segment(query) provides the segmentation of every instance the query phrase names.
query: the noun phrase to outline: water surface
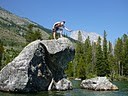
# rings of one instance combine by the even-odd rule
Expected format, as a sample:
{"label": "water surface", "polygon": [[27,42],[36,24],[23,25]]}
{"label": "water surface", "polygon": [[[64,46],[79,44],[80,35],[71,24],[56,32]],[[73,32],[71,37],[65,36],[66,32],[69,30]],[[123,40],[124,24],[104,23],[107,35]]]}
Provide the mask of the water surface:
{"label": "water surface", "polygon": [[73,90],[63,91],[45,91],[33,94],[18,94],[6,93],[0,92],[0,96],[128,96],[128,81],[120,81],[112,82],[119,87],[119,90],[117,91],[95,91],[84,89],[80,89],[80,88],[79,86],[81,81],[78,81],[72,80],[73,86]]}

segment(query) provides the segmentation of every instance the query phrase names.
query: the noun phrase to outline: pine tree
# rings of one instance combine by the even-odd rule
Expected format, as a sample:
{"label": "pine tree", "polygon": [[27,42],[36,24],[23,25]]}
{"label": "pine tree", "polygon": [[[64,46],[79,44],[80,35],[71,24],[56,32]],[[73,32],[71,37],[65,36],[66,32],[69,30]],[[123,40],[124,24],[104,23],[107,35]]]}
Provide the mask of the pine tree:
{"label": "pine tree", "polygon": [[93,74],[96,74],[96,45],[97,47],[96,42],[92,42],[92,66]]}
{"label": "pine tree", "polygon": [[114,54],[113,50],[114,52],[112,44],[109,40],[109,44],[108,48],[109,46],[108,51],[108,62],[110,70],[110,76],[113,81],[115,76],[117,73],[118,73],[116,64],[115,61]]}
{"label": "pine tree", "polygon": [[32,38],[33,36],[32,41],[39,39],[42,39],[42,37],[41,33],[39,29],[38,29],[34,31],[32,36]]}
{"label": "pine tree", "polygon": [[92,59],[92,48],[89,36],[85,41],[84,48],[84,56],[86,69],[86,77],[88,78],[91,73],[92,75],[93,70]]}
{"label": "pine tree", "polygon": [[82,42],[83,40],[82,39],[82,35],[80,31],[78,31],[78,41]]}
{"label": "pine tree", "polygon": [[73,61],[71,61],[70,63],[69,61],[66,71],[65,69],[65,73],[69,76],[67,77],[73,77],[74,75],[74,71],[73,67],[74,69],[73,64],[74,66]]}
{"label": "pine tree", "polygon": [[78,74],[77,72],[79,78],[84,79],[85,79],[87,74],[86,71],[86,67],[85,62],[84,55],[81,55],[79,58],[78,67],[77,65],[78,70]]}
{"label": "pine tree", "polygon": [[123,52],[123,48],[122,43],[123,45],[122,40],[123,39],[119,38],[118,39],[115,45],[114,50],[115,57],[117,66],[118,66],[118,71],[119,77],[121,75],[122,61],[123,55],[122,57]]}
{"label": "pine tree", "polygon": [[76,45],[75,57],[74,64],[75,69],[74,67],[75,71],[75,77],[79,77],[79,72],[81,65],[81,59],[79,58],[82,58],[83,52],[83,44],[80,42],[79,41]]}
{"label": "pine tree", "polygon": [[83,56],[82,58],[83,53],[83,49],[82,36],[80,30],[78,33],[78,41],[79,41],[76,45],[75,57],[74,62],[74,74],[75,76],[73,77],[78,77],[76,78],[80,77],[80,71],[82,64],[81,66],[82,63],[80,62],[84,62],[82,60]]}
{"label": "pine tree", "polygon": [[128,37],[125,33],[122,38],[123,43],[125,43],[127,41]]}
{"label": "pine tree", "polygon": [[39,29],[38,29],[34,31],[33,30],[34,26],[35,25],[32,24],[28,25],[28,30],[25,37],[27,42],[29,43],[35,40],[40,39],[41,39],[42,35]]}
{"label": "pine tree", "polygon": [[122,75],[125,74],[123,75],[128,76],[128,37],[125,33],[123,36],[123,57],[122,60],[123,58],[122,62],[123,64],[122,71]]}
{"label": "pine tree", "polygon": [[1,40],[0,41],[0,70],[2,67],[2,61],[4,50],[3,44]]}
{"label": "pine tree", "polygon": [[103,60],[103,54],[101,46],[101,38],[99,36],[96,49],[96,70],[97,68],[96,72],[97,70],[97,75],[100,76],[104,76],[105,75],[104,71]]}
{"label": "pine tree", "polygon": [[33,31],[34,30],[32,30],[34,26],[33,24],[29,24],[28,26],[28,30],[25,36],[25,38],[28,43],[32,42],[32,39],[33,35],[32,37]]}
{"label": "pine tree", "polygon": [[103,65],[101,66],[104,66],[104,75],[108,75],[110,72],[108,62],[108,56],[107,45],[107,41],[106,37],[107,35],[105,30],[104,29],[104,34],[103,47]]}

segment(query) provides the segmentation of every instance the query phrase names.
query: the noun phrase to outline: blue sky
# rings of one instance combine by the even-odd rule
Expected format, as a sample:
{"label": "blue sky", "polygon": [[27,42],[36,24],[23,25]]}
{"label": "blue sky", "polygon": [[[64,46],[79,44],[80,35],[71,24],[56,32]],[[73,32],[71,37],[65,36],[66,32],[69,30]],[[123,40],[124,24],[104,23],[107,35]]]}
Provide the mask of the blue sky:
{"label": "blue sky", "polygon": [[25,17],[47,28],[51,29],[54,23],[57,21],[65,20],[66,22],[66,24],[64,25],[73,30],[83,30],[89,32],[95,32],[103,36],[104,29],[107,33],[107,39],[114,43],[117,38],[122,36],[125,32],[126,35],[128,32],[128,0],[0,0],[0,6],[13,13],[21,17]]}

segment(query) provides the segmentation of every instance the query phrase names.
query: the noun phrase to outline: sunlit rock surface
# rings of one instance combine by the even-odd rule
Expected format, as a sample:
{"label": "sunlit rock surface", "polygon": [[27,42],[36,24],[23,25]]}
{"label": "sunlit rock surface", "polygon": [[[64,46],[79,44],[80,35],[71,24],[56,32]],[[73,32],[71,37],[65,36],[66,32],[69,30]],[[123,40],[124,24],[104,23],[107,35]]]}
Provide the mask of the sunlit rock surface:
{"label": "sunlit rock surface", "polygon": [[81,88],[89,89],[99,91],[103,91],[112,90],[110,91],[114,90],[118,90],[118,87],[110,82],[106,77],[95,77],[97,78],[87,79],[82,81],[80,87],[81,85]]}

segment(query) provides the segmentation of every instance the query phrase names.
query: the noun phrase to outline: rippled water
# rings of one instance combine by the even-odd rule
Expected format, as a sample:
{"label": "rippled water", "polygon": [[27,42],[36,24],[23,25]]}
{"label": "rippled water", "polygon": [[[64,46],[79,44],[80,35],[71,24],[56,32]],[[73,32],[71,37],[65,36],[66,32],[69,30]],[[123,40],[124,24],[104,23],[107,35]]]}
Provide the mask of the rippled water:
{"label": "rippled water", "polygon": [[112,82],[119,87],[119,90],[117,91],[95,91],[83,89],[79,89],[81,88],[79,86],[81,81],[77,81],[73,80],[72,82],[74,87],[73,86],[73,90],[65,91],[46,91],[33,94],[18,94],[6,93],[0,92],[0,96],[128,96],[128,81],[124,81]]}

